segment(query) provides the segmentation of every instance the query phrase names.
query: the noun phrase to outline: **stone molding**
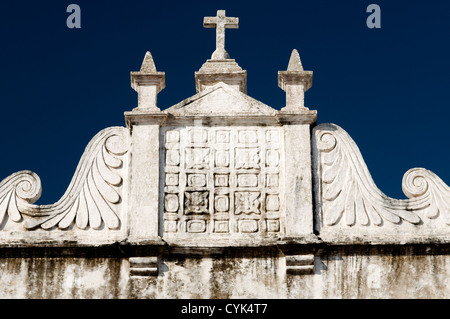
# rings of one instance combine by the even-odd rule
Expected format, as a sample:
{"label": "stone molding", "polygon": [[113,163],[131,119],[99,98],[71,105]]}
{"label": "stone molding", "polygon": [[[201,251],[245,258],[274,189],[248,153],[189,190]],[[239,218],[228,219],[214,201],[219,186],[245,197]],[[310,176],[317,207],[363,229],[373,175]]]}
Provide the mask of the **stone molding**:
{"label": "stone molding", "polygon": [[245,94],[247,93],[247,71],[243,70],[235,61],[234,59],[228,59],[224,60],[209,60],[203,64],[199,71],[195,72],[195,80],[197,93],[200,92],[221,82],[225,83]]}
{"label": "stone molding", "polygon": [[314,254],[309,254],[307,255],[296,255],[286,256],[286,272],[289,274],[296,274],[294,275],[303,274],[310,274],[314,273],[314,258],[315,258]]}
{"label": "stone molding", "polygon": [[150,276],[154,276],[158,275],[158,257],[152,256],[154,257],[131,257],[129,258],[130,270],[130,276],[139,276],[137,277],[145,276],[143,277]]}

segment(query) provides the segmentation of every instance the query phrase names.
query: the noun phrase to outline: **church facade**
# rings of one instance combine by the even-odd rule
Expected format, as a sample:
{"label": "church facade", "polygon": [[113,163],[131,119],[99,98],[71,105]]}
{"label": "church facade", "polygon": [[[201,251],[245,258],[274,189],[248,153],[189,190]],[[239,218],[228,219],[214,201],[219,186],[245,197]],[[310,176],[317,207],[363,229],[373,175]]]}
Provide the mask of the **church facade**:
{"label": "church facade", "polygon": [[277,110],[247,95],[247,72],[225,51],[225,29],[238,27],[240,19],[227,17],[222,9],[215,16],[204,18],[204,27],[216,29],[216,50],[195,74],[196,94],[164,110],[158,107],[157,94],[165,88],[165,73],[157,70],[151,53],[147,51],[140,71],[131,73],[131,84],[138,94],[138,107],[125,113],[125,127],[110,127],[99,132],[87,146],[67,191],[58,202],[50,205],[35,205],[41,194],[40,178],[31,171],[18,172],[4,179],[0,184],[0,298],[344,298],[450,298],[450,188],[434,173],[422,168],[414,168],[405,173],[402,186],[407,199],[401,200],[388,197],[377,188],[355,143],[343,129],[333,124],[317,124],[317,112],[304,106],[304,94],[312,85],[313,72],[304,70],[298,52],[293,50],[287,69],[278,73],[278,85],[286,94],[286,107]]}

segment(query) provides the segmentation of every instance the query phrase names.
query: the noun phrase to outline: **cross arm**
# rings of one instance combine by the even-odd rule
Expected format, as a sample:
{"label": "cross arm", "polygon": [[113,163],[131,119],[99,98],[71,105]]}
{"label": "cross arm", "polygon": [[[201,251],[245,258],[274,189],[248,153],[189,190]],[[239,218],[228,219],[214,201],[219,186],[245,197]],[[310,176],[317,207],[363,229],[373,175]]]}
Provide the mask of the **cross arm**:
{"label": "cross arm", "polygon": [[[224,20],[224,24],[226,28],[234,29],[238,29],[239,27],[239,18],[225,17]],[[203,26],[206,28],[215,28],[217,27],[218,19],[217,17],[205,17],[204,19]]]}
{"label": "cross arm", "polygon": [[238,29],[239,27],[239,18],[235,18],[227,17],[225,19],[225,24],[226,28],[234,29]]}
{"label": "cross arm", "polygon": [[204,28],[215,28],[217,24],[217,18],[215,17],[205,17],[204,20],[203,24]]}

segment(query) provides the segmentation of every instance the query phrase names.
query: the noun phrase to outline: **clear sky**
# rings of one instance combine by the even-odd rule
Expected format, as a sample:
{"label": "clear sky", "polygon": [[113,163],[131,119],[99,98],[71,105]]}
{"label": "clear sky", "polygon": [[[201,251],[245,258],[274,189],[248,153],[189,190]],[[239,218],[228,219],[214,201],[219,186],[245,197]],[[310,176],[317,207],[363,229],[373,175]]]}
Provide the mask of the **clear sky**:
{"label": "clear sky", "polygon": [[[422,167],[432,170],[450,185],[449,99],[450,73],[450,2],[446,0],[416,1],[353,0],[221,1],[85,0],[4,1],[0,10],[0,102],[1,114],[0,137],[0,180],[17,171],[32,170],[40,176],[44,192],[37,204],[52,204],[60,198],[69,184],[86,145],[95,134],[107,126],[125,126],[123,113],[137,107],[137,95],[130,86],[130,71],[138,71],[146,51],[151,51],[158,71],[166,71],[166,89],[160,93],[158,103],[161,109],[167,108],[195,94],[194,74],[211,55],[215,46],[215,30],[202,27],[203,16],[215,16],[218,9],[226,10],[227,16],[240,17],[240,29],[226,31],[226,49],[248,74],[248,94],[276,109],[284,107],[285,94],[277,85],[277,71],[286,69],[292,49],[298,49],[305,69],[314,71],[313,86],[306,94],[305,106],[318,111],[318,123],[335,123],[347,131],[358,145],[377,186],[388,196],[405,199],[400,187],[403,175],[409,168]],[[81,29],[68,29],[66,7],[73,3],[81,7]],[[381,11],[381,29],[367,27],[367,6],[372,3],[379,4]]]}

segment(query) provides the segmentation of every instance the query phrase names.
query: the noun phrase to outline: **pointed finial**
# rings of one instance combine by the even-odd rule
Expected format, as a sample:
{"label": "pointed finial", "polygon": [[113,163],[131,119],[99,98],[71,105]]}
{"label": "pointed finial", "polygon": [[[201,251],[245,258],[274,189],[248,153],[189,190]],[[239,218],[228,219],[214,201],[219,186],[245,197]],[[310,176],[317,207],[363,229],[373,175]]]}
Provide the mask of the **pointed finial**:
{"label": "pointed finial", "polygon": [[153,73],[157,72],[156,69],[154,61],[150,52],[148,51],[147,51],[144,58],[140,71],[140,72],[145,73]]}
{"label": "pointed finial", "polygon": [[291,54],[288,66],[287,71],[278,71],[278,84],[286,93],[286,107],[281,109],[283,111],[297,111],[305,109],[304,102],[304,94],[312,85],[313,71],[304,71],[298,51],[294,49]]}
{"label": "pointed finial", "polygon": [[146,109],[156,111],[160,111],[157,105],[157,94],[165,88],[165,72],[157,72],[152,56],[150,52],[146,52],[141,68],[139,72],[131,72],[131,85],[134,90],[138,93],[138,109]]}
{"label": "pointed finial", "polygon": [[291,54],[291,55],[288,66],[287,71],[304,71],[301,61],[300,56],[297,50],[295,49],[294,49]]}

